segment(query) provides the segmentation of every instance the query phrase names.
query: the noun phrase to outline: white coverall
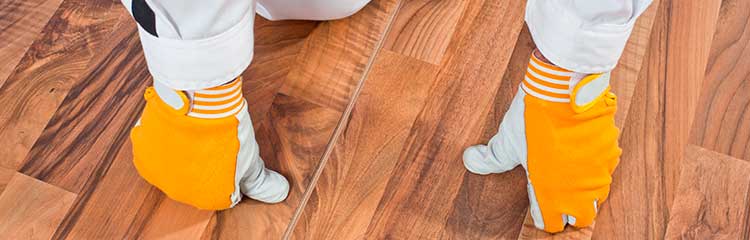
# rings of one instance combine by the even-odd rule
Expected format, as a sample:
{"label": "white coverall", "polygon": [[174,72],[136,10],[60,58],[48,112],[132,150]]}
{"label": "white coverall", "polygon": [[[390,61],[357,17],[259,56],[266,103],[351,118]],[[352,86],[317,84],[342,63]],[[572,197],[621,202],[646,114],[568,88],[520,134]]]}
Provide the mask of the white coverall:
{"label": "white coverall", "polygon": [[[121,0],[137,22],[140,36],[149,70],[154,79],[156,92],[163,101],[177,110],[190,102],[181,102],[174,92],[184,92],[186,96],[192,97],[195,91],[221,86],[237,78],[249,65],[253,57],[253,28],[255,12],[270,20],[298,19],[307,20],[327,20],[343,18],[355,14],[371,0],[147,0]],[[579,74],[606,73],[614,68],[632,31],[636,18],[647,8],[652,0],[528,0],[525,18],[537,48],[548,60],[560,67]],[[263,168],[262,160],[258,157],[257,144],[253,141],[241,141],[246,145],[250,144],[253,151],[243,151],[251,156],[237,156],[237,179],[251,179],[245,177],[249,171],[239,168]],[[240,124],[251,124],[245,108],[236,117],[242,120]],[[287,183],[283,178],[264,178],[284,183],[269,183],[270,186],[282,186]],[[232,197],[234,205],[238,200],[236,190]],[[239,163],[252,160],[260,163]],[[264,183],[245,183],[255,185]]]}

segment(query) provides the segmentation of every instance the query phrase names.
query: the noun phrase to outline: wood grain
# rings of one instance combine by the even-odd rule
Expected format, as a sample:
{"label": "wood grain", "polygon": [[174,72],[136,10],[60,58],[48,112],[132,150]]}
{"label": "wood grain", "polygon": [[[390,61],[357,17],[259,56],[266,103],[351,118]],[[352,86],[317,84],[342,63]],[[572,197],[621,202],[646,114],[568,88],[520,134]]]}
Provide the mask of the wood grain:
{"label": "wood grain", "polygon": [[571,226],[567,226],[561,233],[552,234],[536,229],[532,217],[528,213],[524,219],[523,228],[520,233],[518,239],[581,239],[592,239],[593,232],[597,224],[595,223],[591,226],[584,228],[576,228]]}
{"label": "wood grain", "polygon": [[142,239],[173,239],[178,240],[197,239],[202,235],[214,213],[213,211],[199,210],[191,206],[186,205],[164,197],[147,221],[143,226],[143,229],[138,237]]}
{"label": "wood grain", "polygon": [[345,19],[323,22],[311,33],[298,56],[295,64],[280,92],[286,95],[291,96],[339,111],[344,111],[355,89],[363,79],[363,74],[372,62],[374,54],[379,48],[386,30],[398,6],[399,0],[373,0],[356,14]]}
{"label": "wood grain", "polygon": [[118,42],[110,50],[93,61],[94,63],[69,91],[67,96],[62,101],[28,154],[19,171],[75,193],[87,192],[91,182],[96,181],[111,163],[106,161],[112,160],[108,153],[119,148],[127,137],[134,120],[139,115],[144,103],[142,93],[150,83],[150,78],[134,26],[130,28],[124,28],[121,40],[115,38],[111,39]]}
{"label": "wood grain", "polygon": [[470,1],[460,0],[440,0],[436,1],[426,0],[416,0],[412,1],[405,1],[401,6],[395,19],[394,20],[390,31],[386,38],[383,48],[408,56],[431,63],[436,64],[440,63],[453,34],[457,24],[466,5]]}
{"label": "wood grain", "polygon": [[163,194],[140,177],[132,163],[132,145],[128,139],[120,148],[114,149],[108,154],[112,159],[102,178],[97,180],[88,192],[82,192],[78,197],[73,207],[55,233],[54,239],[112,239],[133,238],[139,235],[143,230],[144,226],[163,198]]}
{"label": "wood grain", "polygon": [[666,170],[662,161],[664,152],[664,138],[666,133],[664,129],[666,114],[664,107],[665,102],[666,40],[669,8],[665,7],[667,1],[661,1],[653,29],[650,42],[630,105],[629,113],[622,129],[620,144],[623,150],[619,166],[613,175],[613,180],[608,200],[601,208],[597,218],[597,226],[594,231],[593,239],[615,239],[627,236],[639,239],[663,239],[669,214],[669,205],[664,198],[666,188],[663,176]]}
{"label": "wood grain", "polygon": [[692,123],[707,63],[712,39],[719,13],[721,0],[699,1],[678,1],[672,0],[668,6],[670,10],[667,43],[667,49],[665,98],[665,120],[664,131],[669,134],[665,135],[664,155],[663,159],[665,170],[664,176],[666,185],[665,200],[668,204],[672,202],[679,177],[681,160],[684,148],[688,142]]}
{"label": "wood grain", "polygon": [[750,160],[750,1],[732,1],[723,1],[711,48],[708,62],[701,90],[701,96],[697,104],[697,108],[690,142],[703,147],[741,159]]}
{"label": "wood grain", "polygon": [[615,119],[617,127],[622,128],[629,112],[629,108],[631,103],[631,98],[634,93],[635,86],[642,68],[643,67],[644,57],[649,46],[654,41],[650,41],[652,34],[652,30],[657,13],[665,16],[668,12],[658,10],[666,7],[660,7],[660,0],[654,0],[651,4],[648,9],[641,14],[636,23],[626,45],[618,64],[611,74],[611,82],[612,92],[616,94],[618,98],[618,112]]}
{"label": "wood grain", "polygon": [[[466,172],[460,165],[461,153],[481,128],[482,119],[487,113],[494,97],[492,90],[499,88],[502,75],[506,68],[516,39],[522,27],[521,15],[524,4],[522,1],[477,1],[469,4],[475,4],[458,24],[459,28],[467,28],[471,31],[461,31],[453,39],[448,49],[447,58],[438,75],[436,84],[430,89],[430,95],[424,108],[420,113],[406,141],[407,145],[402,149],[393,175],[387,185],[384,196],[380,203],[367,233],[372,238],[425,238],[432,239],[451,234],[444,228],[451,211],[451,207],[461,185],[460,180]],[[493,41],[502,37],[514,41]]]}
{"label": "wood grain", "polygon": [[19,173],[15,173],[0,196],[0,236],[5,239],[48,239],[50,238],[72,204],[76,195],[28,176]]}
{"label": "wood grain", "polygon": [[408,57],[385,50],[381,50],[370,72],[342,136],[340,136],[331,156],[324,168],[312,194],[298,222],[293,235],[294,239],[360,239],[365,237],[365,233],[395,165],[400,151],[415,119],[423,105],[429,89],[437,72],[436,66]]}
{"label": "wood grain", "polygon": [[[522,26],[524,3],[498,0],[375,0],[352,18],[328,22],[256,20],[255,62],[244,73],[244,88],[266,165],[289,177],[293,189],[286,203],[268,205],[247,199],[231,210],[216,213],[200,211],[173,201],[142,180],[134,170],[127,134],[143,105],[141,94],[149,79],[131,16],[115,1],[54,0],[0,1],[0,100],[7,106],[0,119],[0,238],[85,239],[282,239],[286,237],[298,239],[438,239],[580,238],[609,239],[715,238],[744,239],[749,238],[750,161],[750,89],[748,53],[750,2],[738,0],[685,1],[659,0],[640,19],[613,75],[612,85],[619,98],[618,126],[622,127],[621,145],[624,150],[607,203],[602,206],[595,228],[574,229],[552,236],[534,229],[526,209],[525,175],[520,168],[505,174],[478,176],[466,173],[460,163],[464,147],[486,141],[495,133],[522,77],[534,42]],[[684,157],[686,143],[692,143]],[[338,140],[330,141],[336,131]]]}
{"label": "wood grain", "polygon": [[666,239],[747,239],[750,234],[750,228],[748,228],[748,216],[750,216],[750,176],[746,173],[750,172],[750,163],[715,152],[695,146],[690,145],[686,148],[680,180],[673,206],[666,235]]}
{"label": "wood grain", "polygon": [[5,0],[0,3],[0,59],[4,60],[0,67],[0,88],[24,55],[32,43],[39,35],[41,30],[58,8],[62,0],[32,0],[28,1],[18,0]]}
{"label": "wood grain", "polygon": [[[495,174],[484,176],[472,174],[464,174],[462,184],[453,204],[449,219],[445,227],[451,234],[450,238],[461,239],[514,239],[518,237],[528,205],[528,200],[526,186],[526,175],[521,167],[503,174]],[[500,87],[495,94],[493,104],[489,106],[489,113],[485,118],[482,131],[475,143],[486,143],[496,134],[500,124],[516,93],[519,85],[525,74],[531,54],[535,46],[529,32],[525,26],[520,33],[507,68],[503,76]]]}
{"label": "wood grain", "polygon": [[6,168],[0,167],[0,193],[2,193],[7,186],[7,185],[15,174],[16,172],[12,170]]}
{"label": "wood grain", "polygon": [[290,181],[291,188],[289,196],[284,202],[277,204],[266,204],[251,200],[243,201],[232,209],[219,212],[216,220],[217,224],[212,230],[215,237],[222,239],[280,239],[291,220],[295,210],[301,203],[303,194],[309,189],[310,181],[321,160],[322,155],[341,116],[341,112],[324,107],[296,98],[280,94],[276,98],[269,114],[256,130],[256,136],[261,148],[261,155],[269,168],[279,171]]}
{"label": "wood grain", "polygon": [[286,80],[289,73],[295,66],[297,57],[305,41],[309,35],[317,26],[319,22],[307,21],[270,21],[256,15],[254,30],[255,40],[253,60],[251,64],[242,75],[244,79],[243,84],[243,89],[252,118],[256,123],[262,121],[271,107],[275,96]]}
{"label": "wood grain", "polygon": [[105,1],[67,0],[60,5],[60,10],[55,13],[42,31],[41,35],[32,45],[0,89],[0,100],[9,108],[0,113],[0,146],[7,146],[5,151],[0,151],[0,166],[12,169],[18,168],[50,119],[71,88],[80,81],[90,63],[102,46],[107,45],[112,33],[120,23],[133,21],[117,1]]}

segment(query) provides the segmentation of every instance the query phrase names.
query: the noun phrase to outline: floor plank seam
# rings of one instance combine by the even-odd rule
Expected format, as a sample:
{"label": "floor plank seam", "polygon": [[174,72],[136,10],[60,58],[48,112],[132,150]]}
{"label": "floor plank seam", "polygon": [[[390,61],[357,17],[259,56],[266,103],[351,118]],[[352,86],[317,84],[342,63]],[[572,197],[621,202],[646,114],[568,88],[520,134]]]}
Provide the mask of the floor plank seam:
{"label": "floor plank seam", "polygon": [[388,17],[386,27],[377,42],[373,50],[373,54],[368,61],[348,104],[339,121],[328,143],[324,153],[301,200],[300,204],[295,211],[285,232],[282,239],[289,239],[293,231],[300,216],[305,208],[308,201],[314,190],[318,180],[329,159],[339,137],[346,128],[352,111],[360,93],[376,59],[380,52],[383,46],[387,36],[391,29],[395,18],[399,11],[402,5],[402,0],[398,0],[393,12]]}

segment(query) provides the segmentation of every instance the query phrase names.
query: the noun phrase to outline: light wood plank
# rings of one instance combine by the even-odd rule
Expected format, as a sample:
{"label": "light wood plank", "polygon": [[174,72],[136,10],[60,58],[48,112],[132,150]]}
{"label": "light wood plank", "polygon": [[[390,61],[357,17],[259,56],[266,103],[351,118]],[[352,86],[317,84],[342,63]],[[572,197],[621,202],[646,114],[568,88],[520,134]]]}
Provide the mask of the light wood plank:
{"label": "light wood plank", "polygon": [[413,1],[405,1],[400,8],[385,42],[383,48],[434,64],[439,64],[443,57],[452,37],[459,19],[460,19],[468,0],[440,0],[436,1],[426,0],[415,0]]}
{"label": "light wood plank", "polygon": [[32,43],[39,35],[41,30],[58,8],[62,0],[7,0],[0,2],[0,58],[3,62],[0,66],[0,87],[2,87],[7,78],[24,55]]}
{"label": "light wood plank", "polygon": [[664,200],[665,182],[661,177],[665,170],[662,162],[665,132],[663,130],[665,115],[664,103],[666,62],[666,40],[669,12],[668,1],[661,1],[659,7],[647,51],[630,104],[630,108],[622,130],[620,144],[623,150],[620,163],[613,176],[613,180],[608,201],[602,207],[597,217],[597,226],[593,234],[593,239],[615,239],[622,236],[630,236],[641,239],[661,239],[665,234],[669,204]]}
{"label": "light wood plank", "polygon": [[293,239],[362,239],[381,198],[405,140],[417,115],[424,104],[429,89],[437,72],[437,67],[418,60],[381,49],[375,61],[356,104],[344,133],[340,136],[331,156],[324,168],[312,194],[294,230]]}
{"label": "light wood plank", "polygon": [[281,93],[336,110],[343,112],[356,88],[363,79],[363,75],[367,70],[373,59],[374,54],[382,44],[382,39],[400,0],[374,0],[353,16],[338,20],[323,22],[313,31],[306,41],[287,80],[282,88]]}
{"label": "light wood plank", "polygon": [[16,172],[12,170],[6,168],[0,167],[0,193],[2,193],[7,186],[7,185],[15,174]]}
{"label": "light wood plank", "polygon": [[712,44],[704,80],[701,89],[701,96],[698,102],[690,143],[738,158],[750,161],[750,1],[732,1],[728,0],[723,2]]}
{"label": "light wood plank", "polygon": [[69,192],[20,173],[15,173],[0,197],[0,236],[5,239],[50,239],[55,230],[74,202],[77,195]]}
{"label": "light wood plank", "polygon": [[748,221],[750,201],[750,163],[715,152],[695,146],[689,145],[686,149],[679,185],[675,197],[665,239],[746,239],[749,235]]}
{"label": "light wood plank", "polygon": [[652,30],[657,14],[666,15],[667,11],[661,11],[658,9],[666,9],[666,7],[660,7],[660,0],[654,0],[651,5],[638,19],[629,38],[618,64],[611,74],[611,82],[612,92],[618,96],[618,111],[615,120],[617,126],[622,127],[629,111],[632,96],[634,93],[635,86],[642,68],[648,46],[655,41],[650,41],[652,34]]}
{"label": "light wood plank", "polygon": [[669,27],[667,41],[667,49],[665,98],[665,119],[664,132],[669,133],[665,137],[663,162],[665,170],[664,176],[666,185],[665,200],[668,204],[672,202],[679,177],[682,156],[685,147],[689,140],[689,135],[697,104],[702,83],[705,76],[706,65],[709,57],[711,43],[719,13],[721,0],[697,1],[687,1],[671,0],[669,6],[670,10]]}
{"label": "light wood plank", "polygon": [[[513,46],[522,26],[523,1],[501,1],[489,0],[472,2],[470,7],[459,22],[458,29],[469,29],[457,32],[448,48],[444,63],[437,78],[437,83],[432,87],[425,107],[420,113],[406,141],[408,144],[402,149],[393,175],[389,181],[382,199],[366,234],[374,238],[419,238],[434,239],[451,235],[445,227],[451,212],[453,204],[461,185],[461,180],[466,171],[460,164],[461,153],[465,147],[471,144],[482,127],[483,119],[487,114],[494,98],[494,91],[500,87],[501,80],[513,50]],[[501,38],[510,41],[495,41]]]}
{"label": "light wood plank", "polygon": [[139,237],[141,239],[173,239],[178,240],[199,239],[208,225],[211,218],[214,213],[213,211],[199,210],[191,206],[186,205],[167,198],[162,198],[162,200],[154,211],[152,215],[144,225],[144,228]]}

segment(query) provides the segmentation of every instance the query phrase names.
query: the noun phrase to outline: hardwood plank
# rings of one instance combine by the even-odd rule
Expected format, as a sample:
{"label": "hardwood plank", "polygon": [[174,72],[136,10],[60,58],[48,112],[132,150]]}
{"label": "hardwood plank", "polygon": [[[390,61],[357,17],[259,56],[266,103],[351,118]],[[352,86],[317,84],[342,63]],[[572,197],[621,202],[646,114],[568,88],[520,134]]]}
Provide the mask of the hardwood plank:
{"label": "hardwood plank", "polygon": [[518,237],[525,217],[528,201],[525,183],[525,172],[520,168],[504,174],[499,174],[488,176],[483,176],[465,173],[461,187],[454,203],[448,221],[444,226],[448,238],[453,239],[514,239]]}
{"label": "hardwood plank", "polygon": [[424,103],[431,85],[437,72],[436,66],[386,50],[381,50],[368,76],[345,129],[335,145],[330,158],[325,166],[309,200],[304,209],[294,229],[293,238],[300,239],[362,239],[383,193],[411,127]]}
{"label": "hardwood plank", "polygon": [[439,64],[443,57],[459,20],[468,0],[440,0],[436,1],[426,0],[405,1],[401,6],[391,28],[390,32],[386,38],[383,48],[408,56],[434,64]]}
{"label": "hardwood plank", "polygon": [[705,74],[712,39],[719,13],[721,0],[699,1],[673,1],[669,3],[670,12],[667,42],[665,101],[665,122],[670,124],[664,124],[665,139],[663,160],[665,171],[664,175],[666,186],[666,203],[671,203],[674,198],[675,189],[679,180],[680,162],[683,158],[684,148],[689,140],[689,134],[694,116],[701,87]]}
{"label": "hardwood plank", "polygon": [[153,214],[164,196],[160,191],[141,179],[132,163],[131,143],[126,136],[122,146],[107,153],[110,164],[102,173],[103,177],[93,182],[86,192],[80,193],[72,209],[67,215],[55,233],[54,239],[114,239],[133,238],[143,231],[144,225]]}
{"label": "hardwood plank", "polygon": [[118,1],[103,1],[69,0],[63,2],[43,30],[41,35],[32,45],[0,89],[0,100],[9,108],[0,113],[0,145],[7,146],[6,151],[0,151],[0,166],[12,169],[18,168],[50,119],[71,88],[80,81],[91,61],[104,45],[110,44],[111,35],[120,23],[133,21]]}
{"label": "hardwood plank", "polygon": [[[423,238],[432,239],[450,235],[449,229],[444,229],[461,185],[461,180],[466,171],[460,164],[461,153],[466,146],[473,142],[482,126],[483,118],[488,112],[494,96],[494,90],[500,88],[501,78],[507,66],[514,44],[522,25],[523,1],[499,1],[489,0],[473,2],[458,25],[471,31],[458,31],[448,48],[445,64],[437,77],[437,83],[432,87],[424,109],[420,113],[406,141],[408,144],[402,149],[392,177],[389,181],[382,199],[366,234],[375,238]],[[511,41],[495,41],[501,37]]]}
{"label": "hardwood plank", "polygon": [[137,238],[144,239],[173,239],[177,240],[198,239],[206,228],[214,212],[213,211],[199,210],[193,207],[175,201],[165,197],[161,201],[156,209],[154,210],[152,215],[144,225],[143,230]]}
{"label": "hardwood plank", "polygon": [[2,193],[7,186],[7,185],[15,174],[16,172],[12,170],[6,168],[0,167],[0,193]]}
{"label": "hardwood plank", "polygon": [[[465,174],[446,227],[452,234],[451,238],[460,239],[513,239],[518,237],[528,205],[525,172],[521,167],[504,174],[494,174],[486,176],[471,174]],[[525,74],[529,59],[535,46],[529,32],[528,28],[524,27],[517,40],[508,66],[504,74],[500,87],[496,93],[488,114],[484,121],[482,134],[475,143],[487,143],[497,132],[499,126],[512,101]]]}
{"label": "hardwood plank", "polygon": [[680,181],[672,209],[666,235],[666,239],[747,239],[750,233],[748,226],[748,216],[750,216],[750,176],[746,173],[750,172],[750,163],[693,145],[688,145],[685,151]]}
{"label": "hardwood plank", "polygon": [[373,60],[374,53],[379,49],[388,26],[398,6],[399,0],[374,0],[353,16],[338,20],[323,22],[314,30],[308,38],[282,88],[280,93],[343,112],[356,88],[363,79],[364,74]]}
{"label": "hardwood plank", "polygon": [[0,196],[0,236],[6,239],[49,239],[73,203],[77,195],[27,176],[19,173],[15,173],[8,183],[6,188]]}
{"label": "hardwood plank", "polygon": [[637,80],[641,71],[647,50],[651,42],[652,30],[657,13],[664,15],[668,13],[665,11],[660,11],[660,0],[654,0],[651,5],[638,19],[636,23],[616,68],[612,71],[611,75],[612,83],[611,81],[612,92],[616,94],[618,98],[618,112],[615,119],[616,125],[622,128],[628,113]]}
{"label": "hardwood plank", "polygon": [[52,183],[80,193],[74,205],[55,233],[55,238],[90,239],[136,237],[144,230],[143,226],[153,214],[164,195],[141,179],[132,165],[131,146],[129,140],[130,128],[138,118],[145,103],[141,94],[151,82],[138,38],[135,31],[135,25],[130,23],[112,38],[112,46],[90,61],[94,64],[69,91],[30,153],[21,170]]}
{"label": "hardwood plank", "polygon": [[205,228],[200,236],[200,239],[203,240],[217,239],[220,237],[218,236],[219,230],[218,232],[216,228],[218,225],[218,213],[214,213],[210,218],[207,224],[206,228]]}
{"label": "hardwood plank", "polygon": [[654,25],[648,51],[644,59],[643,64],[632,99],[620,140],[620,144],[623,150],[620,163],[613,176],[613,182],[607,203],[602,206],[597,217],[597,226],[593,234],[593,239],[615,239],[627,236],[639,239],[661,239],[664,235],[669,214],[668,210],[669,206],[664,197],[666,183],[662,177],[665,170],[663,162],[664,137],[665,111],[664,106],[665,102],[666,42],[668,12],[667,1],[662,1]]}
{"label": "hardwood plank", "polygon": [[697,104],[697,108],[690,143],[738,158],[750,161],[750,2],[726,0],[722,2],[722,9],[719,14],[718,21],[701,90],[701,96]]}
{"label": "hardwood plank", "polygon": [[243,90],[251,113],[251,117],[255,122],[259,122],[265,117],[273,102],[275,96],[286,80],[289,73],[296,63],[296,59],[307,37],[317,26],[319,22],[309,21],[269,21],[256,15],[254,30],[255,42],[253,60],[251,64],[243,74]]}
{"label": "hardwood plank", "polygon": [[128,135],[134,119],[138,117],[144,103],[142,93],[150,82],[150,77],[134,25],[124,28],[121,40],[113,36],[117,44],[92,62],[94,63],[70,90],[29,152],[19,171],[72,192],[79,193],[88,191],[91,181],[98,181],[111,163],[105,161],[112,160],[105,154],[120,147]]}
{"label": "hardwood plank", "polygon": [[266,204],[250,200],[242,202],[230,210],[219,212],[217,216],[216,225],[208,230],[215,231],[209,235],[222,239],[280,239],[291,221],[295,210],[302,202],[304,193],[308,190],[311,178],[318,167],[329,140],[341,116],[341,112],[324,107],[296,98],[281,94],[276,96],[273,106],[269,114],[256,130],[256,136],[261,148],[261,155],[267,166],[280,172],[290,181],[291,191],[285,202],[277,204]]}
{"label": "hardwood plank", "polygon": [[42,28],[52,16],[59,6],[62,0],[32,0],[28,1],[16,0],[7,0],[0,2],[0,59],[4,62],[0,66],[0,88],[24,55],[32,43],[39,35]]}

